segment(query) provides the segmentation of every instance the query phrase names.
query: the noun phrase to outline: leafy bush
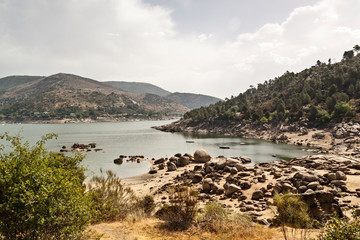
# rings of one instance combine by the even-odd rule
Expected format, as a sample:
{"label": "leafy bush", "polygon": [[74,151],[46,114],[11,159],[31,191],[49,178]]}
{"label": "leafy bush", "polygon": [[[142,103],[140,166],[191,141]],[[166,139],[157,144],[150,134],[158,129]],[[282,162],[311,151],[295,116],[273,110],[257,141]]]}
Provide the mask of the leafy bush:
{"label": "leafy bush", "polygon": [[7,239],[75,239],[80,238],[85,226],[89,220],[89,213],[87,197],[85,193],[86,188],[83,184],[85,177],[84,173],[85,169],[80,166],[83,156],[67,157],[63,154],[47,152],[44,146],[45,142],[56,135],[50,134],[44,136],[41,141],[37,142],[35,146],[30,147],[28,142],[22,144],[20,136],[12,137],[5,133],[0,136],[0,138],[9,141],[9,146],[0,145],[0,235]]}
{"label": "leafy bush", "polygon": [[149,215],[154,211],[156,204],[155,206],[155,202],[153,196],[149,195],[145,195],[144,197],[139,200],[138,199],[138,204],[137,204],[139,208],[143,210],[145,214]]}
{"label": "leafy bush", "polygon": [[279,224],[282,228],[282,231],[285,239],[289,239],[289,234],[286,227],[291,227],[295,231],[292,235],[296,234],[296,229],[303,228],[308,228],[312,226],[312,221],[308,214],[308,206],[301,199],[299,195],[292,194],[288,193],[283,195],[276,194],[274,197],[274,204],[277,208],[278,215],[276,217],[275,223]]}
{"label": "leafy bush", "polygon": [[345,219],[341,219],[337,217],[333,217],[326,225],[322,233],[321,232],[318,238],[320,240],[346,240],[350,239],[355,240],[360,240],[360,219],[358,218],[354,218],[354,219],[350,221],[346,221]]}
{"label": "leafy bush", "polygon": [[329,114],[326,110],[320,108],[320,109],[317,110],[317,118],[319,125],[324,124],[330,121],[331,119],[330,115]]}
{"label": "leafy bush", "polygon": [[352,109],[348,103],[344,102],[340,101],[342,102],[337,103],[334,108],[333,115],[334,118],[339,120],[339,121],[351,114]]}
{"label": "leafy bush", "polygon": [[[106,173],[107,177],[101,176],[95,176],[92,178],[88,188],[88,194],[90,198],[91,202],[91,207],[93,215],[92,220],[93,222],[108,221],[113,221],[121,219],[124,219],[127,215],[134,207],[136,205],[137,199],[134,193],[131,188],[125,186],[121,183],[121,179],[114,173],[109,169]],[[103,173],[102,168],[99,172]]]}
{"label": "leafy bush", "polygon": [[197,192],[190,187],[186,186],[180,186],[169,189],[169,200],[170,204],[162,207],[156,214],[159,218],[165,221],[168,227],[176,229],[185,229],[189,227],[193,221],[197,212],[197,208],[198,202]]}

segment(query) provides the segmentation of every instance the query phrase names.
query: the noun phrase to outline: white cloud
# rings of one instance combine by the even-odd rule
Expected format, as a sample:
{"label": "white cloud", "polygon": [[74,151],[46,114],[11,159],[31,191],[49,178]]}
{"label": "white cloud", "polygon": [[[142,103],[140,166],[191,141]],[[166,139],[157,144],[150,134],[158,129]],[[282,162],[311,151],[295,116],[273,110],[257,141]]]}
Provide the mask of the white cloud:
{"label": "white cloud", "polygon": [[[2,0],[0,4],[0,76],[19,74],[47,75],[59,72],[68,72],[100,80],[144,81],[153,83],[171,91],[184,91],[216,95],[224,98],[245,91],[248,87],[280,75],[286,71],[299,71],[312,65],[318,60],[327,61],[330,57],[340,59],[343,52],[360,43],[360,16],[358,12],[360,0],[321,0],[315,5],[302,7],[294,10],[285,21],[277,23],[267,23],[256,31],[243,34],[233,41],[219,42],[214,35],[208,32],[195,33],[187,35],[177,31],[176,24],[172,18],[172,9],[146,4],[140,0],[90,0],[86,1],[68,0],[57,1],[43,0],[24,1],[20,0]],[[235,18],[229,21],[229,30],[237,28],[242,24]],[[187,5],[191,4],[191,0],[178,0]]]}

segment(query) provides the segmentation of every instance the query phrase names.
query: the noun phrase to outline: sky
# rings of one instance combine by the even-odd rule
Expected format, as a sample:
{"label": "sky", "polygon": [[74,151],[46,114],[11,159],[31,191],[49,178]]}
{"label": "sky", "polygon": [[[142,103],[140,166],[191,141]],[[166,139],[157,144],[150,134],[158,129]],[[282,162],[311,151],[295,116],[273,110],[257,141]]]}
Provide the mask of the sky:
{"label": "sky", "polygon": [[327,63],[329,58],[334,62],[341,60],[343,52],[360,43],[360,0],[188,0],[31,0],[0,0],[0,78],[12,75],[34,75],[47,76],[61,72],[74,74],[100,81],[117,81],[148,82],[172,92],[188,92],[212,95],[223,99],[227,97],[236,96],[250,87],[279,76],[287,71],[298,72],[315,64],[317,60]]}

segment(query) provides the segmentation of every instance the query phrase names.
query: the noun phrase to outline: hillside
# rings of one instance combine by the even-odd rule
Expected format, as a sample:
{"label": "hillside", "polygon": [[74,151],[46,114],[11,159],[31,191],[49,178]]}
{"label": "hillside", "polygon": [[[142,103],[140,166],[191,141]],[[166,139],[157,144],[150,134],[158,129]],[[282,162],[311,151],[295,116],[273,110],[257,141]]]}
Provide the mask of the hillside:
{"label": "hillside", "polygon": [[134,82],[112,81],[110,82],[103,82],[106,84],[113,87],[123,91],[127,91],[127,92],[144,94],[145,93],[152,94],[167,98],[172,101],[185,106],[190,109],[192,109],[209,106],[211,104],[221,101],[221,99],[214,97],[206,95],[189,93],[180,93],[178,92],[172,93],[154,85],[148,83]]}
{"label": "hillside", "polygon": [[146,94],[137,94],[121,91],[105,84],[94,80],[74,75],[60,73],[48,77],[38,78],[26,82],[7,89],[0,97],[0,119],[13,121],[38,120],[73,118],[77,119],[88,118],[96,119],[101,118],[147,118],[151,117],[160,118],[163,116],[180,114],[186,112],[188,108],[161,97],[154,98]]}
{"label": "hillside", "polygon": [[206,120],[226,120],[242,122],[263,123],[302,123],[300,124],[316,127],[320,127],[325,124],[330,123],[354,121],[358,122],[360,119],[360,55],[355,55],[354,51],[350,50],[345,52],[342,61],[337,63],[323,63],[319,61],[313,66],[298,73],[286,72],[281,76],[258,85],[249,89],[245,92],[223,102],[219,102],[208,107],[192,110],[184,115],[184,119],[201,121]]}
{"label": "hillside", "polygon": [[165,97],[175,102],[183,105],[191,109],[194,109],[199,108],[203,106],[208,106],[212,104],[214,104],[221,100],[221,99],[214,97],[206,95],[198,94],[186,93],[182,93],[176,92],[169,95]]}
{"label": "hillside", "polygon": [[104,83],[114,88],[129,92],[141,94],[149,93],[150,94],[154,94],[159,96],[164,97],[172,93],[163,89],[152,84],[140,82],[135,82],[115,81],[108,81]]}
{"label": "hillside", "polygon": [[1,78],[0,81],[0,92],[2,93],[7,89],[14,87],[18,85],[30,82],[44,77],[38,76],[7,76],[9,77]]}

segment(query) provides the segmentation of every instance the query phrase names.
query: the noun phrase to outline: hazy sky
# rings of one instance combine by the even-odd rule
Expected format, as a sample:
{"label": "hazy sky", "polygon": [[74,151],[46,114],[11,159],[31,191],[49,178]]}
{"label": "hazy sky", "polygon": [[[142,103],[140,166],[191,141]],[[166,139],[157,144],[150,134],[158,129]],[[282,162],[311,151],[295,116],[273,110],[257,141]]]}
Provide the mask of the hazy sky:
{"label": "hazy sky", "polygon": [[223,98],[237,95],[249,87],[281,75],[286,71],[300,71],[315,64],[317,60],[327,62],[330,57],[334,61],[340,61],[344,51],[351,49],[356,44],[360,44],[360,0],[184,0],[0,0],[0,78],[11,75],[49,75],[61,72],[70,73],[102,81],[111,80],[150,82],[170,91],[189,92],[207,94]]}

